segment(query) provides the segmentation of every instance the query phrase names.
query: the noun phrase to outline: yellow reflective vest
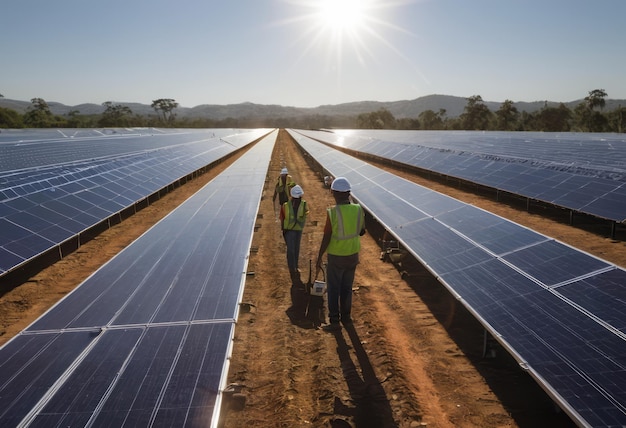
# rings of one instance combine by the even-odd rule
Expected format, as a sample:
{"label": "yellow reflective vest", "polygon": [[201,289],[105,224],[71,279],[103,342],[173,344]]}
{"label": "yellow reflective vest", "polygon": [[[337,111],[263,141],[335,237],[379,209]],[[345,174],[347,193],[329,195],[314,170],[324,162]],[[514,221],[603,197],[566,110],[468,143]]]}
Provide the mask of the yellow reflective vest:
{"label": "yellow reflective vest", "polygon": [[275,193],[279,195],[279,201],[282,203],[288,201],[290,195],[290,191],[292,187],[296,185],[291,175],[287,175],[286,178],[285,183],[282,182],[282,176],[278,176],[277,181],[275,187]]}
{"label": "yellow reflective vest", "polygon": [[331,223],[332,229],[331,239],[327,249],[328,255],[347,256],[360,252],[360,233],[364,226],[365,219],[362,207],[358,204],[339,204],[326,210]]}
{"label": "yellow reflective vest", "polygon": [[297,214],[294,211],[293,206],[293,202],[289,201],[283,204],[285,217],[283,221],[283,230],[297,230],[302,231],[305,224],[306,218],[309,211],[305,200],[301,200],[301,201],[298,207]]}

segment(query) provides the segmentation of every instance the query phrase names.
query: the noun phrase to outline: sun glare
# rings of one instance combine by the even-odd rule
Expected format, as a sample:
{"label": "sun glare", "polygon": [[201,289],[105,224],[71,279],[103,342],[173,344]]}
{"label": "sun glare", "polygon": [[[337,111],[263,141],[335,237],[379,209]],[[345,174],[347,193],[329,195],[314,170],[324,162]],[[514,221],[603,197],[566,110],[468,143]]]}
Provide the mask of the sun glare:
{"label": "sun glare", "polygon": [[359,26],[364,24],[365,13],[363,1],[355,0],[327,0],[320,3],[319,10],[319,18],[321,25],[326,27],[334,31],[355,31]]}
{"label": "sun glare", "polygon": [[344,63],[355,61],[365,66],[369,60],[378,61],[380,49],[391,51],[400,56],[404,56],[390,40],[392,31],[414,36],[408,31],[390,22],[396,9],[419,0],[282,0],[299,10],[278,24],[292,26],[295,31],[292,43],[296,45],[303,45],[305,49],[300,49],[300,59],[315,54],[326,56],[328,69],[340,73]]}

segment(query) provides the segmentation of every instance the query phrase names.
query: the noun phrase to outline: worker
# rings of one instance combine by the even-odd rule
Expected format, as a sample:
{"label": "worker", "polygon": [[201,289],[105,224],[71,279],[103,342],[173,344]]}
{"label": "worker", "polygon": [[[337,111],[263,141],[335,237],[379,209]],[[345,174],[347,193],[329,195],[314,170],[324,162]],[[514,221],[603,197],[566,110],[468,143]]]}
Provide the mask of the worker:
{"label": "worker", "polygon": [[279,199],[279,205],[282,207],[284,203],[289,200],[289,192],[292,187],[296,184],[293,180],[291,175],[289,175],[288,170],[285,166],[281,170],[275,186],[273,197],[273,203],[275,203],[277,195]]}
{"label": "worker", "polygon": [[303,230],[309,210],[306,201],[302,199],[304,193],[301,186],[296,185],[290,190],[291,200],[284,203],[281,207],[280,215],[281,227],[287,248],[287,262],[293,285],[301,284],[300,272],[298,268],[300,245]]}
{"label": "worker", "polygon": [[345,177],[336,177],[331,184],[331,192],[337,204],[327,209],[327,216],[324,232],[317,259],[316,266],[318,273],[322,268],[323,253],[327,252],[327,269],[326,273],[329,319],[329,324],[323,328],[328,331],[335,331],[341,328],[340,322],[346,325],[351,325],[352,291],[356,268],[359,262],[360,239],[365,233],[365,217],[363,208],[358,204],[351,201],[351,185]]}

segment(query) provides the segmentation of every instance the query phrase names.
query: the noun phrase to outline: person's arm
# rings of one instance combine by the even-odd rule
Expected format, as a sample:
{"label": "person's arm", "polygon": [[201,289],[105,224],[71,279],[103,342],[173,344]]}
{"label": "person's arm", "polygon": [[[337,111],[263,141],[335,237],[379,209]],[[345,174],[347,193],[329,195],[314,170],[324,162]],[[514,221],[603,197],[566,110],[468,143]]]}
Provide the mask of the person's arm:
{"label": "person's arm", "polygon": [[365,235],[366,231],[365,224],[365,214],[362,208],[361,209],[361,214],[362,228],[359,234],[359,236],[361,236]]}
{"label": "person's arm", "polygon": [[326,251],[330,242],[332,234],[332,226],[330,221],[330,217],[327,215],[326,219],[326,223],[324,229],[324,234],[321,242],[317,260],[316,265],[318,272],[322,267],[323,255]]}
{"label": "person's arm", "polygon": [[281,227],[281,229],[284,233],[284,227],[285,211],[285,207],[283,203],[280,208],[279,218]]}

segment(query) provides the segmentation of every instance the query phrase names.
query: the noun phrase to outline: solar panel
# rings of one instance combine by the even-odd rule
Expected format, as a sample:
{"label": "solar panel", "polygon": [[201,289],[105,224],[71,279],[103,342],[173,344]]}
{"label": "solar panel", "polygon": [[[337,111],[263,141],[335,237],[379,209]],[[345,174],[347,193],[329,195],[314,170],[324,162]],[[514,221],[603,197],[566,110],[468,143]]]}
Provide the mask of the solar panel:
{"label": "solar panel", "polygon": [[574,421],[584,426],[621,426],[626,424],[626,345],[624,306],[626,302],[626,270],[471,205],[465,204],[383,171],[295,132],[289,131],[299,144],[333,176],[346,176],[352,185],[352,194],[400,243],[435,275],[450,291],[521,364]]}
{"label": "solar panel", "polygon": [[297,132],[320,141],[454,177],[590,215],[618,222],[626,221],[626,138],[618,134],[592,134],[570,133],[553,134],[521,132],[394,131],[368,130],[340,130],[332,132],[298,130]]}
{"label": "solar panel", "polygon": [[0,263],[0,276],[22,265],[71,238],[142,201],[172,184],[218,160],[269,132],[265,129],[239,131],[223,129],[224,130],[173,131],[163,134],[133,134],[72,139],[6,141],[0,144],[0,183],[2,187],[0,194],[0,221],[6,233],[0,232],[0,254],[6,254]]}
{"label": "solar panel", "polygon": [[235,323],[241,298],[257,213],[277,130],[259,142],[233,164],[101,268],[30,326],[0,348],[0,426],[62,426],[217,426],[221,390],[225,385]]}

